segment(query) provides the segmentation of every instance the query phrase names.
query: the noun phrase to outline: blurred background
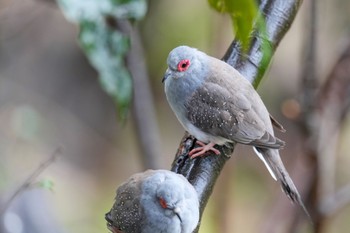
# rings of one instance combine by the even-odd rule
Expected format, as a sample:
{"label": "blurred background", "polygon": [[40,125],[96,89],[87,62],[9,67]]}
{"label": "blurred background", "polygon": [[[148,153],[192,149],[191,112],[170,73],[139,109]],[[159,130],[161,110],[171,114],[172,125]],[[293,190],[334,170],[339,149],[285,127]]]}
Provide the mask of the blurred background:
{"label": "blurred background", "polygon": [[[2,220],[3,227],[0,232],[16,233],[27,232],[64,232],[85,233],[108,232],[104,215],[112,206],[116,188],[131,175],[146,170],[141,159],[142,155],[133,118],[129,117],[125,124],[118,122],[114,103],[100,87],[95,70],[90,66],[77,41],[78,28],[66,20],[57,6],[49,0],[0,0],[0,202],[5,203],[31,173],[60,146],[64,148],[58,160],[52,163],[39,177],[37,181],[45,179],[53,182],[52,191],[34,186],[21,193],[12,204]],[[233,39],[233,34],[230,19],[213,11],[205,0],[185,1],[151,0],[146,18],[137,25],[144,48],[156,113],[156,119],[160,141],[160,167],[169,170],[184,131],[169,107],[164,94],[161,79],[166,68],[166,58],[172,48],[184,44],[198,48],[213,56],[221,58]],[[273,204],[280,198],[284,204],[284,214],[297,207],[293,206],[271,177],[265,167],[248,146],[239,145],[222,172],[204,214],[200,232],[261,232],[262,227],[267,227]],[[297,97],[300,91],[300,79],[307,17],[309,13],[306,0],[292,26],[277,50],[270,68],[258,90],[269,110],[287,129],[287,133],[276,135],[288,143],[281,154],[297,185],[303,178],[292,175],[304,173],[308,166],[296,166],[301,155],[302,140],[296,119],[299,112]],[[318,4],[317,47],[317,77],[323,82],[350,40],[350,2],[345,0],[320,0]],[[350,120],[348,115],[344,121],[336,148],[336,169],[334,187],[342,187],[350,182],[349,157]],[[345,206],[327,220],[324,232],[348,232],[349,227],[350,205]],[[273,222],[278,232],[286,232],[284,219]],[[299,232],[307,232],[306,226]]]}

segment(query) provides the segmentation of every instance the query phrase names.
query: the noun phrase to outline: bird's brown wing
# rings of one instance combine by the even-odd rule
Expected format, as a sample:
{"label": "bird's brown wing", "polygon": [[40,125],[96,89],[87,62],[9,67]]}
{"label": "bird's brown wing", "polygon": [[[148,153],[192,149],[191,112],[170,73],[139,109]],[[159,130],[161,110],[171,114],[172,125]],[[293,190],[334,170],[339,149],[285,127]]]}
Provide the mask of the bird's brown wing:
{"label": "bird's brown wing", "polygon": [[264,124],[254,109],[249,101],[242,93],[242,91],[233,91],[215,82],[211,82],[210,79],[205,81],[205,84],[196,90],[186,103],[187,117],[192,124],[204,132],[214,136],[219,136],[239,143],[252,145],[263,148],[269,148],[280,149],[284,144],[284,142],[267,132]]}

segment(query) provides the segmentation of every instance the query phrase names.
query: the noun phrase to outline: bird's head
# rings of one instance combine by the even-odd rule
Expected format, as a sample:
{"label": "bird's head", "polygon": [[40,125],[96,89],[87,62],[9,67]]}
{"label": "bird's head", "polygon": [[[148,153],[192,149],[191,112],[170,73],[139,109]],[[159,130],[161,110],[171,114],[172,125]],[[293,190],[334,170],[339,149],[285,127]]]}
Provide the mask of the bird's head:
{"label": "bird's head", "polygon": [[198,50],[187,46],[179,46],[172,50],[169,54],[167,60],[168,68],[163,78],[162,82],[165,82],[170,79],[177,80],[190,81],[188,79],[198,79],[203,76],[203,72],[202,71],[206,68],[203,64],[205,63],[206,55]]}

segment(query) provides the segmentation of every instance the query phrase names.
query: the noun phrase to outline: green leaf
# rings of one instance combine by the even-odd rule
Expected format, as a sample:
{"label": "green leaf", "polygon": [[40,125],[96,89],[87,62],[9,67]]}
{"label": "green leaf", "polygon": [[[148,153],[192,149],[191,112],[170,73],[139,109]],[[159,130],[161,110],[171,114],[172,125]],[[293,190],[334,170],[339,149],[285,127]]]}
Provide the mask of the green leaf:
{"label": "green leaf", "polygon": [[40,181],[37,184],[38,187],[42,188],[47,190],[54,191],[54,182],[50,179],[44,179]]}
{"label": "green leaf", "polygon": [[268,66],[271,59],[272,53],[272,49],[267,33],[265,20],[263,16],[259,11],[255,0],[208,0],[210,6],[216,10],[221,13],[226,13],[230,15],[232,22],[233,30],[235,33],[237,38],[241,43],[243,52],[247,52],[249,50],[251,43],[251,35],[253,32],[256,33],[257,37],[262,40],[261,46],[260,50],[262,54],[261,64],[259,64],[259,73],[253,84],[256,88],[261,80]]}
{"label": "green leaf", "polygon": [[273,54],[272,49],[273,49],[271,43],[270,45],[270,40],[269,40],[265,21],[262,15],[259,15],[256,25],[259,35],[259,36],[262,41],[260,51],[262,52],[262,56],[261,63],[259,66],[259,70],[258,71],[259,73],[253,84],[254,87],[257,88],[259,84],[262,79],[266,69],[267,69],[270,62]]}
{"label": "green leaf", "polygon": [[208,0],[209,5],[213,8],[217,10],[217,11],[221,13],[225,13],[226,12],[225,9],[225,1],[223,0]]}
{"label": "green leaf", "polygon": [[67,19],[79,25],[80,30],[79,37],[79,41],[81,46],[93,67],[98,71],[100,83],[105,92],[111,96],[115,103],[118,109],[120,119],[124,120],[126,118],[131,100],[132,92],[132,85],[131,76],[125,65],[125,57],[130,47],[129,38],[117,29],[115,26],[108,23],[109,19],[115,20],[122,19],[128,19],[133,21],[143,19],[147,9],[147,4],[146,0],[58,0],[59,5]]}
{"label": "green leaf", "polygon": [[208,0],[210,6],[216,10],[221,13],[226,13],[230,15],[232,22],[233,30],[236,34],[236,38],[240,41],[242,45],[243,51],[247,51],[250,46],[251,40],[250,36],[253,30],[254,22],[258,15],[258,8],[255,0]]}

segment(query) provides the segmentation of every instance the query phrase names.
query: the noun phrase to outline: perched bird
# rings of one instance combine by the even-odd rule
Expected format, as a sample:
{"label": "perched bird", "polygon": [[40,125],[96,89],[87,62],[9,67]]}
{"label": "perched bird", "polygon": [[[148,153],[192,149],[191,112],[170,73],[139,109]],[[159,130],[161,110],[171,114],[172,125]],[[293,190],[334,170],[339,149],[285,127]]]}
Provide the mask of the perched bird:
{"label": "perched bird", "polygon": [[212,151],[216,154],[220,154],[219,150],[215,149],[214,145],[222,145],[234,142],[253,146],[254,151],[264,163],[273,178],[279,181],[283,190],[292,201],[299,203],[308,216],[307,211],[295,186],[284,166],[280,157],[278,149],[282,148],[285,143],[274,136],[272,124],[281,131],[285,131],[281,124],[271,117],[262,100],[249,81],[244,78],[236,69],[224,62],[208,55],[194,48],[186,46],[179,46],[171,51],[167,60],[168,67],[163,79],[167,99],[174,113],[184,128],[197,139],[197,143],[201,146],[192,150],[188,153],[192,158],[203,155],[208,151]]}
{"label": "perched bird", "polygon": [[197,194],[193,186],[188,182],[186,178],[179,174],[165,170],[147,170],[146,172],[134,174],[125,182],[118,187],[114,205],[110,211],[106,214],[107,226],[114,233],[191,233],[197,226],[199,219],[199,202]]}

